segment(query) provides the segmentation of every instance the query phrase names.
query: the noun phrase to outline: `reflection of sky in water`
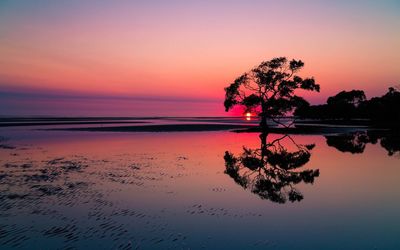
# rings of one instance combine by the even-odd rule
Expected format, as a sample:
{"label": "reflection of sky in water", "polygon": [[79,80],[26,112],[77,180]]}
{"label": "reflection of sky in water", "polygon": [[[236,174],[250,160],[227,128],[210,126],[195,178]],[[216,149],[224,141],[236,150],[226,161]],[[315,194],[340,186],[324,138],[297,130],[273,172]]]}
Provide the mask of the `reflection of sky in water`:
{"label": "reflection of sky in water", "polygon": [[[235,248],[240,249],[311,249],[396,249],[400,247],[399,234],[400,217],[398,213],[400,206],[397,185],[399,178],[399,156],[388,156],[387,151],[378,145],[368,144],[362,154],[343,153],[327,145],[324,136],[293,136],[297,143],[315,143],[310,162],[305,167],[312,169],[320,169],[321,174],[312,185],[299,185],[304,198],[301,202],[278,204],[262,199],[238,186],[224,172],[224,151],[229,150],[238,154],[244,145],[251,147],[259,146],[258,135],[223,132],[141,133],[100,133],[45,131],[23,132],[31,136],[24,136],[21,128],[16,132],[3,128],[0,135],[9,137],[8,145],[16,146],[16,149],[0,149],[0,186],[1,190],[0,221],[0,244],[6,247],[30,248],[67,246],[84,248],[163,249]],[[271,135],[270,141],[279,135]]]}

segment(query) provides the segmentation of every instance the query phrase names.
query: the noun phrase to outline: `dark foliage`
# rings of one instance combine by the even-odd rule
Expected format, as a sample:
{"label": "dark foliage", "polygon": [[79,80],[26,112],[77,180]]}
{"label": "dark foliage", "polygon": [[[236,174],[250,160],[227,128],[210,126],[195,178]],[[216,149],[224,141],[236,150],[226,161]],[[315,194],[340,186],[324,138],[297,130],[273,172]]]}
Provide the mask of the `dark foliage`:
{"label": "dark foliage", "polygon": [[389,88],[388,92],[384,95],[380,97],[376,97],[366,100],[365,93],[361,90],[343,91],[334,96],[327,99],[327,104],[319,105],[311,105],[308,103],[304,103],[295,109],[294,115],[301,118],[324,119],[356,119],[358,118],[369,119],[375,123],[385,123],[400,124],[400,92],[394,88]]}
{"label": "dark foliage", "polygon": [[367,132],[358,132],[354,133],[351,133],[343,135],[325,136],[327,145],[335,148],[342,152],[349,152],[353,154],[358,153],[363,153],[367,143],[371,140],[370,139],[366,133]]}
{"label": "dark foliage", "polygon": [[296,74],[305,64],[300,60],[293,60],[289,61],[284,57],[279,57],[269,61],[265,61],[256,67],[238,77],[235,81],[225,88],[225,99],[224,104],[226,111],[237,105],[243,106],[247,112],[257,113],[262,119],[260,125],[265,128],[266,126],[266,118],[275,118],[283,115],[307,102],[293,92],[297,89],[302,89],[312,91],[319,91],[319,86],[313,78],[302,78]]}
{"label": "dark foliage", "polygon": [[327,99],[327,103],[330,105],[335,105],[343,103],[349,103],[355,105],[356,105],[365,100],[366,98],[364,91],[360,90],[351,90],[353,91],[345,92],[347,91],[342,91],[340,92],[336,95]]}
{"label": "dark foliage", "polygon": [[359,153],[363,153],[367,144],[369,143],[374,144],[380,142],[381,147],[382,147],[387,151],[389,156],[398,155],[400,156],[400,131],[397,127],[397,129],[383,130],[385,131],[380,130],[360,131],[341,135],[329,136],[325,136],[326,140],[326,143],[330,146],[335,148],[342,152],[349,152],[353,154]]}
{"label": "dark foliage", "polygon": [[[267,199],[279,203],[284,203],[288,200],[292,202],[303,200],[303,195],[295,187],[296,184],[302,183],[313,183],[315,178],[319,176],[319,170],[301,169],[310,159],[311,155],[310,151],[314,146],[313,144],[307,145],[300,145],[295,143],[292,138],[286,135],[267,144],[267,134],[260,135],[261,141],[261,148],[257,149],[253,149],[243,148],[243,153],[239,156],[235,156],[226,150],[224,158],[226,170],[225,174],[229,175],[234,181],[245,189],[249,189],[263,199]],[[297,150],[290,152],[282,145],[281,141],[285,138],[292,142]]]}

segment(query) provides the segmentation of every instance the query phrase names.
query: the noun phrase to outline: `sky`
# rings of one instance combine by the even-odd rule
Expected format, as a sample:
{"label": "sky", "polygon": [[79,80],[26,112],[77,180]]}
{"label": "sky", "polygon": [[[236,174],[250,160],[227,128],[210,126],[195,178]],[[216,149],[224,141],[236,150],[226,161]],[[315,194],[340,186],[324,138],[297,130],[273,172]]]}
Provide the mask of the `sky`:
{"label": "sky", "polygon": [[325,102],[326,98],[342,90],[363,89],[368,97],[385,94],[387,87],[400,85],[400,0],[372,1],[367,0],[325,1],[212,0],[196,1],[185,0],[157,1],[84,1],[0,0],[0,115],[101,116],[213,116],[236,115],[232,113],[225,113],[223,105],[224,89],[239,75],[255,66],[262,61],[281,56],[303,60],[306,64],[300,75],[314,77],[321,86],[321,93],[307,93],[303,95],[309,102],[316,104]]}

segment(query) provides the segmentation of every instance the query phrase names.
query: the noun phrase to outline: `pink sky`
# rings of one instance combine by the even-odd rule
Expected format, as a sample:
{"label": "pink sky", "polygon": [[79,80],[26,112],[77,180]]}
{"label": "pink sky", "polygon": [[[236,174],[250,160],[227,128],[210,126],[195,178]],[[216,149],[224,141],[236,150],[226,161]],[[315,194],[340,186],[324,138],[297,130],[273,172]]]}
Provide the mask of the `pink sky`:
{"label": "pink sky", "polygon": [[[167,98],[169,102],[168,109],[154,108],[154,103],[139,108],[145,113],[166,115],[170,112],[179,114],[183,100],[197,99],[183,115],[223,115],[224,88],[240,74],[262,61],[278,56],[301,59],[305,62],[304,76],[314,76],[321,87],[321,93],[304,96],[313,103],[321,103],[329,96],[343,90],[364,89],[368,96],[381,95],[391,86],[399,85],[400,75],[400,30],[400,5],[394,1],[261,1],[166,1],[147,1],[143,3],[131,1],[102,1],[96,2],[68,1],[41,1],[37,2],[11,1],[0,3],[0,92],[1,96],[10,98],[3,100],[7,108],[0,108],[0,115],[6,115],[13,111],[19,114],[56,114],[62,110],[80,107],[76,100],[52,100],[58,108],[51,111],[36,98],[26,97],[22,103],[5,92],[31,92],[35,90],[43,94],[62,93],[85,95],[112,96],[107,114],[112,114],[116,104],[115,97],[132,97],[132,101],[145,97]],[[101,114],[102,107],[96,110],[96,102],[80,100],[82,109]],[[36,105],[37,111],[30,109]],[[93,106],[89,110],[85,105]]]}

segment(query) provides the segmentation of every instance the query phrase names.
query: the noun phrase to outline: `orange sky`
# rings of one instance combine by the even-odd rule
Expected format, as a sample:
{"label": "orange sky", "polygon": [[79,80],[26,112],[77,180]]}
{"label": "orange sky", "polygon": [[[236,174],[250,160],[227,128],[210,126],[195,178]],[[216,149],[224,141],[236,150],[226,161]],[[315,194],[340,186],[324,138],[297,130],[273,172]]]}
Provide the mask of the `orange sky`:
{"label": "orange sky", "polygon": [[[100,1],[95,3],[78,1],[34,1],[7,1],[0,3],[0,90],[19,89],[37,89],[41,91],[77,92],[81,94],[167,97],[177,99],[184,98],[212,99],[221,102],[224,96],[223,88],[240,74],[263,60],[278,56],[300,59],[306,62],[303,76],[314,76],[321,87],[321,93],[306,96],[312,102],[317,103],[344,89],[363,89],[370,96],[383,94],[389,86],[399,85],[400,75],[400,28],[400,5],[394,1],[264,1],[162,1],[130,2]],[[223,110],[222,104],[217,108]]]}

